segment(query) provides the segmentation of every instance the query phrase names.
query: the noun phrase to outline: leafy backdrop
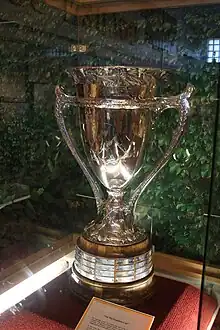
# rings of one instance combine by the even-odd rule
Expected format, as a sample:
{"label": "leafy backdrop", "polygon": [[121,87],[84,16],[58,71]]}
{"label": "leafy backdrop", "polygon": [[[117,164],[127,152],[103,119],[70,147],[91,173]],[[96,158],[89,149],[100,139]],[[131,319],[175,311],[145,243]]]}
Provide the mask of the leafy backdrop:
{"label": "leafy backdrop", "polygon": [[[61,73],[67,65],[84,64],[94,65],[117,64],[152,66],[174,68],[173,73],[168,85],[161,86],[161,93],[165,95],[178,94],[188,82],[194,83],[196,90],[191,102],[192,110],[189,118],[188,129],[173,157],[168,164],[144,192],[137,209],[142,226],[149,227],[149,216],[153,222],[153,238],[157,250],[192,258],[202,259],[207,209],[208,204],[213,142],[213,134],[216,106],[218,63],[206,64],[207,39],[219,37],[220,15],[219,6],[195,7],[169,10],[163,11],[159,10],[85,17],[79,18],[78,27],[79,42],[89,44],[91,51],[85,55],[72,56],[65,61],[57,56],[55,66],[48,61],[35,63],[35,70],[50,72],[49,76],[44,75],[47,88],[41,92],[42,99],[37,99],[34,90],[39,91],[39,86],[43,86],[40,79],[37,84],[30,74],[32,66],[29,52],[25,59],[28,65],[27,81],[29,97],[27,104],[20,112],[11,112],[8,105],[1,111],[0,132],[1,136],[0,157],[1,188],[0,192],[2,236],[0,242],[2,247],[17,240],[28,239],[28,230],[18,233],[5,230],[6,226],[5,218],[24,225],[26,219],[45,226],[57,228],[68,232],[81,231],[84,226],[95,214],[94,199],[83,198],[78,195],[92,196],[91,190],[80,169],[62,140],[56,124],[53,111],[54,103],[54,87],[57,82],[67,82]],[[171,111],[167,111],[157,122],[156,130],[151,142],[151,151],[145,158],[144,170],[148,171],[162,155],[170,140],[171,134],[177,120]],[[214,264],[219,264],[219,219],[213,216],[209,239],[209,261]],[[220,159],[218,155],[213,206],[212,214],[220,215]],[[9,74],[12,63],[7,62],[5,69]],[[26,196],[25,200],[19,201],[21,196]],[[33,48],[31,57],[36,52]]]}

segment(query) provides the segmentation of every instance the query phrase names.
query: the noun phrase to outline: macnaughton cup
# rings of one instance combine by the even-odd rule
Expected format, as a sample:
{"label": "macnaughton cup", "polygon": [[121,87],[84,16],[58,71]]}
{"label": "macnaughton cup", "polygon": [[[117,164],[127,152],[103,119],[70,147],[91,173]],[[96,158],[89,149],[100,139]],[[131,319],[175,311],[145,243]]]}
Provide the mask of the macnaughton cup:
{"label": "macnaughton cup", "polygon": [[[60,130],[65,141],[89,182],[95,197],[97,209],[97,217],[87,225],[77,242],[75,258],[70,279],[72,290],[83,299],[88,300],[94,295],[120,304],[131,305],[138,303],[152,293],[153,274],[152,249],[150,238],[146,232],[135,223],[135,208],[142,193],[147,186],[168,161],[184,132],[188,117],[189,107],[188,100],[193,90],[192,85],[187,85],[186,90],[180,95],[168,97],[155,97],[158,83],[167,73],[163,70],[150,68],[128,67],[104,67],[74,67],[68,71],[72,79],[75,92],[74,96],[66,94],[62,87],[56,86],[56,102],[55,113]],[[136,186],[131,192],[132,179],[137,178],[143,166],[144,155],[148,151],[154,122],[159,119],[159,115],[168,108],[175,108],[179,113],[179,123],[173,134],[169,147],[150,173],[143,173]],[[68,120],[64,114],[66,107],[71,106],[77,117],[80,131],[80,146],[75,134],[76,130],[74,120]]]}

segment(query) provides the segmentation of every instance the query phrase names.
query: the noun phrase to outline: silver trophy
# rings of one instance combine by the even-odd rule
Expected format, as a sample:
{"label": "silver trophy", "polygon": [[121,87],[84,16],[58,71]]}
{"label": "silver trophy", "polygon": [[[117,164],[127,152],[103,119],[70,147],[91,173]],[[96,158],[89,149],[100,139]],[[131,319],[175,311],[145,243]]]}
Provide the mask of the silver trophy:
{"label": "silver trophy", "polygon": [[[132,305],[149,296],[152,292],[153,275],[152,248],[150,239],[146,232],[136,224],[135,209],[138,201],[143,191],[168,161],[183,134],[187,121],[189,106],[188,100],[193,90],[192,85],[187,85],[185,92],[179,95],[170,97],[155,97],[158,80],[162,79],[165,72],[159,69],[132,67],[104,67],[76,67],[67,72],[71,75],[76,91],[75,96],[66,95],[62,87],[56,86],[56,118],[63,137],[90,184],[95,197],[97,209],[97,218],[92,220],[85,228],[77,243],[70,281],[73,291],[82,298],[88,300],[94,295],[121,304]],[[161,113],[168,108],[175,108],[179,113],[180,117],[178,126],[175,130],[169,147],[150,173],[141,173],[144,155],[147,151],[154,122]],[[76,127],[73,120],[68,120],[64,113],[65,108],[70,105],[74,105],[80,129],[80,145],[75,136]],[[131,192],[131,183],[140,176],[139,181]]]}

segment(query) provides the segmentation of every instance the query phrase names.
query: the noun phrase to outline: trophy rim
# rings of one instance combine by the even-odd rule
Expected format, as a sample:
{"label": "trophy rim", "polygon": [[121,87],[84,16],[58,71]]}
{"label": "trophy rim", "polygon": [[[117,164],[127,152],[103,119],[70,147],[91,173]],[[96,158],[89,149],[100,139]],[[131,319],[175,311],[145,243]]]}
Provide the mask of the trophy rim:
{"label": "trophy rim", "polygon": [[172,71],[168,69],[139,66],[108,66],[82,66],[78,65],[70,67],[65,70],[68,75],[73,79],[74,83],[86,83],[84,82],[94,83],[95,80],[102,83],[105,82],[105,87],[109,86],[109,83],[112,87],[115,83],[115,79],[123,85],[131,86],[134,85],[139,85],[147,80],[152,79],[151,84],[154,84],[155,79],[156,80],[160,81],[161,79],[166,81],[171,74]]}
{"label": "trophy rim", "polygon": [[154,67],[146,66],[135,66],[127,65],[129,66],[123,65],[124,66],[119,65],[115,66],[116,65],[102,65],[97,66],[91,65],[93,66],[79,65],[75,65],[77,66],[72,66],[65,70],[67,71],[67,72],[72,69],[136,69],[150,71],[156,71],[160,72],[163,71],[167,73],[170,72],[176,71],[176,69],[171,69]]}

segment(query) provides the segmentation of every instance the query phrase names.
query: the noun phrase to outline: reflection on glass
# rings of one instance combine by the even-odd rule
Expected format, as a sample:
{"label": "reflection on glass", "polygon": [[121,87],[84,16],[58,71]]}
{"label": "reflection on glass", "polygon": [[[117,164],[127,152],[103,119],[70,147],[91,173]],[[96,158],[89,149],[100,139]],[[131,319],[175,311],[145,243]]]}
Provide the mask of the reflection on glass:
{"label": "reflection on glass", "polygon": [[[171,69],[170,82],[159,86],[158,95],[171,95],[178,94],[189,80],[196,86],[196,93],[192,100],[192,109],[186,134],[180,147],[175,153],[167,168],[162,171],[160,177],[147,189],[138,206],[138,220],[144,228],[149,228],[148,219],[153,220],[153,241],[156,251],[199,261],[203,261],[205,227],[207,218],[207,208],[209,196],[214,119],[215,108],[216,110],[218,65],[220,58],[219,26],[220,16],[220,5],[197,6],[100,15],[82,16],[77,19],[60,11],[46,6],[38,12],[31,6],[22,5],[22,14],[17,16],[20,1],[11,1],[5,10],[4,19],[1,23],[0,136],[0,249],[1,267],[5,267],[12,262],[51,244],[57,239],[69,233],[80,232],[95,214],[95,204],[91,191],[80,170],[62,141],[53,115],[54,99],[54,86],[58,83],[69,85],[68,79],[60,73],[71,65],[127,65],[144,66]],[[219,239],[220,193],[219,169],[220,160],[218,156],[209,241],[208,261],[210,266],[219,267],[220,244]],[[157,159],[162,156],[170,140],[163,137],[172,134],[173,113],[166,113],[156,127],[156,138],[149,141],[153,146],[144,162],[144,170],[149,171]],[[76,54],[75,44],[86,45],[86,53]],[[126,270],[133,261],[125,260]],[[9,16],[11,23],[5,22]],[[49,229],[57,230],[53,234]],[[38,22],[48,22],[42,25]],[[110,266],[115,264],[113,259]]]}
{"label": "reflection on glass", "polygon": [[210,39],[208,42],[208,55],[207,62],[211,63],[212,62],[214,61],[218,63],[220,62],[220,39]]}

